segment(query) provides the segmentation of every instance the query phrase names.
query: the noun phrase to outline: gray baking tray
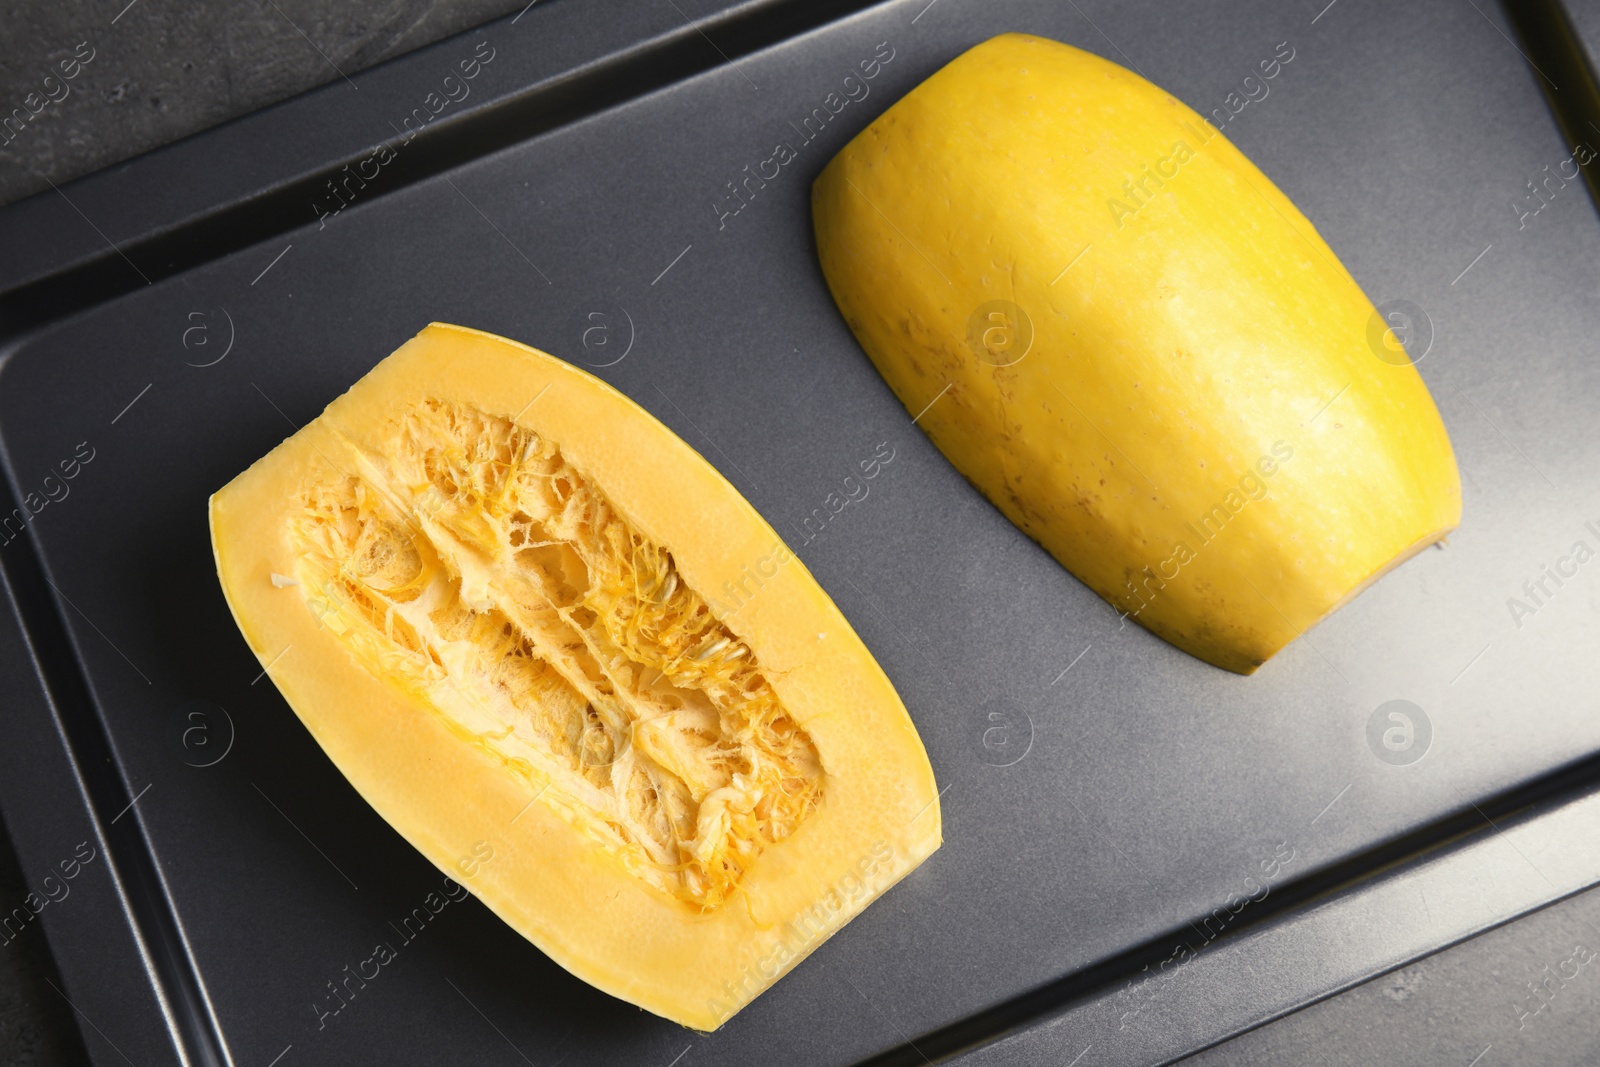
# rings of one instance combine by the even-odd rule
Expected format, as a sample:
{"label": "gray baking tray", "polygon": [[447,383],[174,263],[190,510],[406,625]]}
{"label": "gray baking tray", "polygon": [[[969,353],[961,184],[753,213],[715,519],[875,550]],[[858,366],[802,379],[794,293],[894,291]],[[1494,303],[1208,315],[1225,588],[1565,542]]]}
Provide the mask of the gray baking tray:
{"label": "gray baking tray", "polygon": [[[1529,218],[1508,207],[1567,156],[1536,79],[1498,10],[1451,3],[1128,3],[942,0],[870,5],[577,5],[557,0],[2,212],[0,440],[12,505],[50,499],[0,554],[15,616],[0,640],[13,693],[0,799],[32,881],[90,841],[98,855],[42,917],[96,1062],[744,1064],[1163,1062],[1600,880],[1591,789],[1600,742],[1600,562],[1587,563],[1515,618],[1508,605],[1600,527],[1595,210],[1572,181]],[[440,878],[348,788],[278,697],[232,626],[211,570],[205,498],[435,318],[523,339],[601,375],[673,427],[751,499],[839,603],[911,708],[944,790],[944,848],[716,1035],[694,1035],[573,980],[473,901],[453,904],[335,1016],[313,1007]],[[1461,459],[1466,515],[1459,534],[1390,575],[1248,679],[1206,667],[1120,619],[971,490],[920,433],[856,346],[825,291],[811,245],[808,184],[832,153],[899,96],[970,45],[1010,29],[1049,35],[1135,68],[1217,122],[1308,215],[1376,302],[1411,315],[1414,352]],[[465,98],[408,142],[403,121],[479,46],[494,52]],[[863,499],[818,528],[805,522],[880,443],[895,451]],[[859,61],[890,53],[866,95],[807,138],[803,124]],[[784,140],[798,156],[733,214],[729,190]],[[325,185],[385,147],[392,155],[333,217]],[[1412,728],[1399,750],[1380,742],[1397,709]],[[1257,69],[1283,45],[1294,54],[1269,81]]]}

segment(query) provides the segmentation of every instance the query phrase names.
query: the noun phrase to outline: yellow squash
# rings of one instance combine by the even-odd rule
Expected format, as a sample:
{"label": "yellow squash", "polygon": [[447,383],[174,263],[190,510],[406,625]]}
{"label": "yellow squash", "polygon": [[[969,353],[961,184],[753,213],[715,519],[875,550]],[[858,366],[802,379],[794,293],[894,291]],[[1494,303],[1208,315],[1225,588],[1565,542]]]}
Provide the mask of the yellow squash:
{"label": "yellow squash", "polygon": [[1385,322],[1303,215],[1256,167],[1193,111],[1137,75],[1083,51],[1042,38],[1010,33],[970,49],[908,94],[851,141],[818,177],[812,193],[820,263],[838,307],[868,355],[933,442],[1007,517],[1116,608],[1183,650],[1226,669],[1247,673],[1389,568],[1453,530],[1460,518],[1460,483],[1452,449],[1431,396]]}
{"label": "yellow squash", "polygon": [[935,780],[917,732],[887,678],[817,583],[739,493],[671,431],[605,383],[539,351],[478,331],[435,323],[394,353],[312,421],[212,497],[211,531],[221,585],[240,629],[295,712],[354,787],[423,854],[569,971],[606,991],[689,1027],[713,1030],[935,850],[942,838]]}

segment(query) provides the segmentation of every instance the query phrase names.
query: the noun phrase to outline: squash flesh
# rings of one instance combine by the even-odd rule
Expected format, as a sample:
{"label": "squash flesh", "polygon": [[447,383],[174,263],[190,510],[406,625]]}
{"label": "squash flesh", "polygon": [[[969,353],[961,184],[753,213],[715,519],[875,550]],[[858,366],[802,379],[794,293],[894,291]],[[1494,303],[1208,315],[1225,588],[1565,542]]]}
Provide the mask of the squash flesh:
{"label": "squash flesh", "polygon": [[[225,594],[244,635],[296,712],[355,787],[409,841],[563,966],[605,990],[686,1025],[713,1030],[938,847],[940,818],[931,767],[894,691],[824,593],[736,491],[664,427],[602,382],[538,352],[476,331],[435,325],[398,351],[313,422],[212,498],[213,541]],[[468,877],[458,861],[486,841],[495,858]]]}

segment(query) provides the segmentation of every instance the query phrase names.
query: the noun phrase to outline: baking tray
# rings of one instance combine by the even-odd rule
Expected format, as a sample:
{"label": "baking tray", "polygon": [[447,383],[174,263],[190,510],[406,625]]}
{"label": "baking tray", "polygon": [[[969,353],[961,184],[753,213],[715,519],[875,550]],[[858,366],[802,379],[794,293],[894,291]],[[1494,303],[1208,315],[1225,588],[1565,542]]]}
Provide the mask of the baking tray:
{"label": "baking tray", "polygon": [[[1599,880],[1593,766],[1600,749],[1599,565],[1581,569],[1515,619],[1507,605],[1600,526],[1598,481],[1595,212],[1574,182],[1531,219],[1506,206],[1565,157],[1562,138],[1499,10],[1446,3],[1191,4],[943,0],[871,5],[578,5],[556,0],[0,213],[1,439],[10,506],[55,496],[0,553],[16,620],[0,641],[14,697],[0,798],[30,880],[92,840],[101,854],[41,917],[96,1062],[448,1062],[804,1064],[1167,1060]],[[432,319],[461,322],[530,342],[603,376],[679,432],[753,501],[850,617],[911,708],[944,790],[945,847],[716,1035],[690,1033],[584,987],[473,902],[455,903],[334,1016],[328,992],[440,878],[362,803],[287,711],[232,626],[211,570],[204,499]],[[1042,33],[1134,67],[1218,122],[1315,223],[1375,301],[1411,315],[1414,347],[1462,462],[1466,520],[1447,548],[1418,556],[1245,680],[1203,665],[1128,624],[1001,518],[930,446],[857,348],[826,294],[811,245],[808,185],[827,158],[885,107],[967,46],[1009,29]],[[462,100],[406,142],[403,122],[480,43],[494,52]],[[867,496],[820,526],[812,515],[880,444],[895,450]],[[807,138],[804,123],[860,60],[890,53],[869,89]],[[730,190],[783,139],[799,154],[734,214]],[[333,218],[325,186],[383,146],[393,155]],[[1159,998],[1144,980],[1185,937],[1199,947]],[[1397,899],[1467,885],[1393,928]],[[1380,743],[1397,708],[1416,729],[1403,752]],[[1256,71],[1286,44],[1294,55],[1264,84]]]}

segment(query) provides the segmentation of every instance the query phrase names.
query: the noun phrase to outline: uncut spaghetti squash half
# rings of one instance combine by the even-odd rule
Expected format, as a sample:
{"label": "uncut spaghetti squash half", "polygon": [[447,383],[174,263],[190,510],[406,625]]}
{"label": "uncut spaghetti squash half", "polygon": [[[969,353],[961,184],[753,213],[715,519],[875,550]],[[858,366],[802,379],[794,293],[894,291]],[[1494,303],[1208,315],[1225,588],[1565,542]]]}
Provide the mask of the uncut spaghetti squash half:
{"label": "uncut spaghetti squash half", "polygon": [[935,445],[1004,515],[1125,616],[1199,659],[1246,675],[1373,581],[1451,531],[1461,522],[1461,484],[1449,437],[1428,389],[1391,327],[1301,212],[1247,157],[1175,97],[1131,71],[1061,42],[1008,33],[971,48],[907,94],[845,146],[815,180],[812,203],[818,258],[835,302],[869,358]]}
{"label": "uncut spaghetti squash half", "polygon": [[507,923],[579,978],[643,1008],[701,1031],[717,1027],[940,846],[941,820],[933,773],[915,728],[889,681],[825,593],[744,498],[681,439],[609,385],[544,353],[486,333],[434,323],[380,364],[316,418],[211,498],[211,532],[222,589],[245,639],[312,735],[365,799],[428,859],[469,888]]}

